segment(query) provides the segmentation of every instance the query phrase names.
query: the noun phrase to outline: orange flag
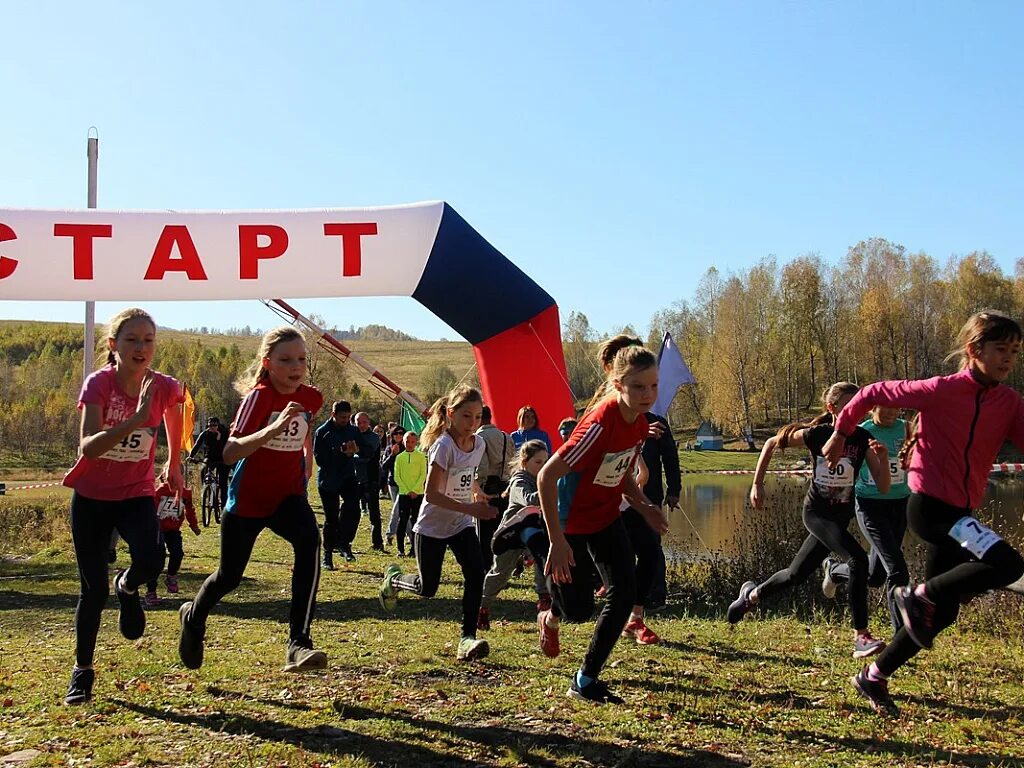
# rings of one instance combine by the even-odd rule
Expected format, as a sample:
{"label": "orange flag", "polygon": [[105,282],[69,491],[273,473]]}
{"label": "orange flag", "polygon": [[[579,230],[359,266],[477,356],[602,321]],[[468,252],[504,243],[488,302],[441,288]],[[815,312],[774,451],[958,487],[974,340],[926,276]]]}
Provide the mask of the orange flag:
{"label": "orange flag", "polygon": [[184,385],[184,397],[182,405],[183,424],[182,425],[182,442],[181,449],[187,452],[191,452],[193,445],[193,435],[195,424],[195,404],[191,393],[187,385]]}

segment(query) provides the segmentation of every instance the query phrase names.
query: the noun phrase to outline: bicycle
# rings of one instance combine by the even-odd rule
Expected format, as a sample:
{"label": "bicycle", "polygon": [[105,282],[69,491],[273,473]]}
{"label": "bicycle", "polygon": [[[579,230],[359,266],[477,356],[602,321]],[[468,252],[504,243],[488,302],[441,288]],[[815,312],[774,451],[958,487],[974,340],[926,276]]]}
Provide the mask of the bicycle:
{"label": "bicycle", "polygon": [[212,513],[217,523],[221,523],[221,511],[223,507],[223,501],[220,497],[220,488],[216,470],[212,464],[204,463],[201,470],[201,481],[202,485],[201,504],[202,521],[205,528],[209,526]]}

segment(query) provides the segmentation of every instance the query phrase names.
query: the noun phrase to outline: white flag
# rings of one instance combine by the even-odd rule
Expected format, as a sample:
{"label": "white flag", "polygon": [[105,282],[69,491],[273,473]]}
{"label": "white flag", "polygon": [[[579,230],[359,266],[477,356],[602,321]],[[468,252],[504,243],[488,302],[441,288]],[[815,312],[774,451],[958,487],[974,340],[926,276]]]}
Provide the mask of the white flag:
{"label": "white flag", "polygon": [[696,382],[684,360],[670,333],[666,332],[662,344],[659,354],[659,395],[657,401],[651,409],[652,413],[666,418],[670,406],[680,386]]}

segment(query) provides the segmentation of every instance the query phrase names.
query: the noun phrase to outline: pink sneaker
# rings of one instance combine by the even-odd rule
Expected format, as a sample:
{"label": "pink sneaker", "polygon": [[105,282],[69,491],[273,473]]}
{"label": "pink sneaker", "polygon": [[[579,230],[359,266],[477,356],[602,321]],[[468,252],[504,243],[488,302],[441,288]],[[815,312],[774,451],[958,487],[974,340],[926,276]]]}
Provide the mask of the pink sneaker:
{"label": "pink sneaker", "polygon": [[173,594],[177,594],[179,590],[178,585],[178,580],[176,575],[167,575],[165,578],[166,586],[169,593]]}
{"label": "pink sneaker", "polygon": [[638,644],[647,645],[653,645],[661,643],[658,635],[646,625],[643,619],[632,619],[627,624],[622,633],[623,637],[632,637]]}
{"label": "pink sneaker", "polygon": [[144,604],[148,607],[153,607],[158,606],[162,604],[162,600],[155,591],[151,591],[146,593],[144,600]]}

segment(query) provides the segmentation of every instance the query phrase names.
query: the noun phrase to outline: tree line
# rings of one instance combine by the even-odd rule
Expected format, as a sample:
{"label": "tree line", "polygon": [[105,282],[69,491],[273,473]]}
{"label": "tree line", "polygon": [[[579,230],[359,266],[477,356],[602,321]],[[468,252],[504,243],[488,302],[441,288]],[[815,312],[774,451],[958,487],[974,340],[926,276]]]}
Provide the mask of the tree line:
{"label": "tree line", "polygon": [[[748,269],[725,273],[714,266],[706,271],[691,297],[653,314],[648,342],[656,352],[666,331],[672,333],[698,384],[679,393],[670,415],[677,424],[709,419],[727,434],[741,436],[805,416],[811,409],[819,413],[820,393],[840,379],[862,384],[890,378],[923,378],[952,372],[955,365],[946,361],[959,330],[969,315],[983,308],[999,308],[1019,320],[1024,309],[1024,259],[1016,261],[1014,275],[1006,275],[988,252],[980,251],[952,257],[943,265],[926,253],[908,253],[903,246],[874,237],[855,244],[837,264],[826,263],[818,254],[807,254],[780,265],[774,257],[764,258]],[[1015,370],[1008,383],[1019,388],[1022,374]]]}

